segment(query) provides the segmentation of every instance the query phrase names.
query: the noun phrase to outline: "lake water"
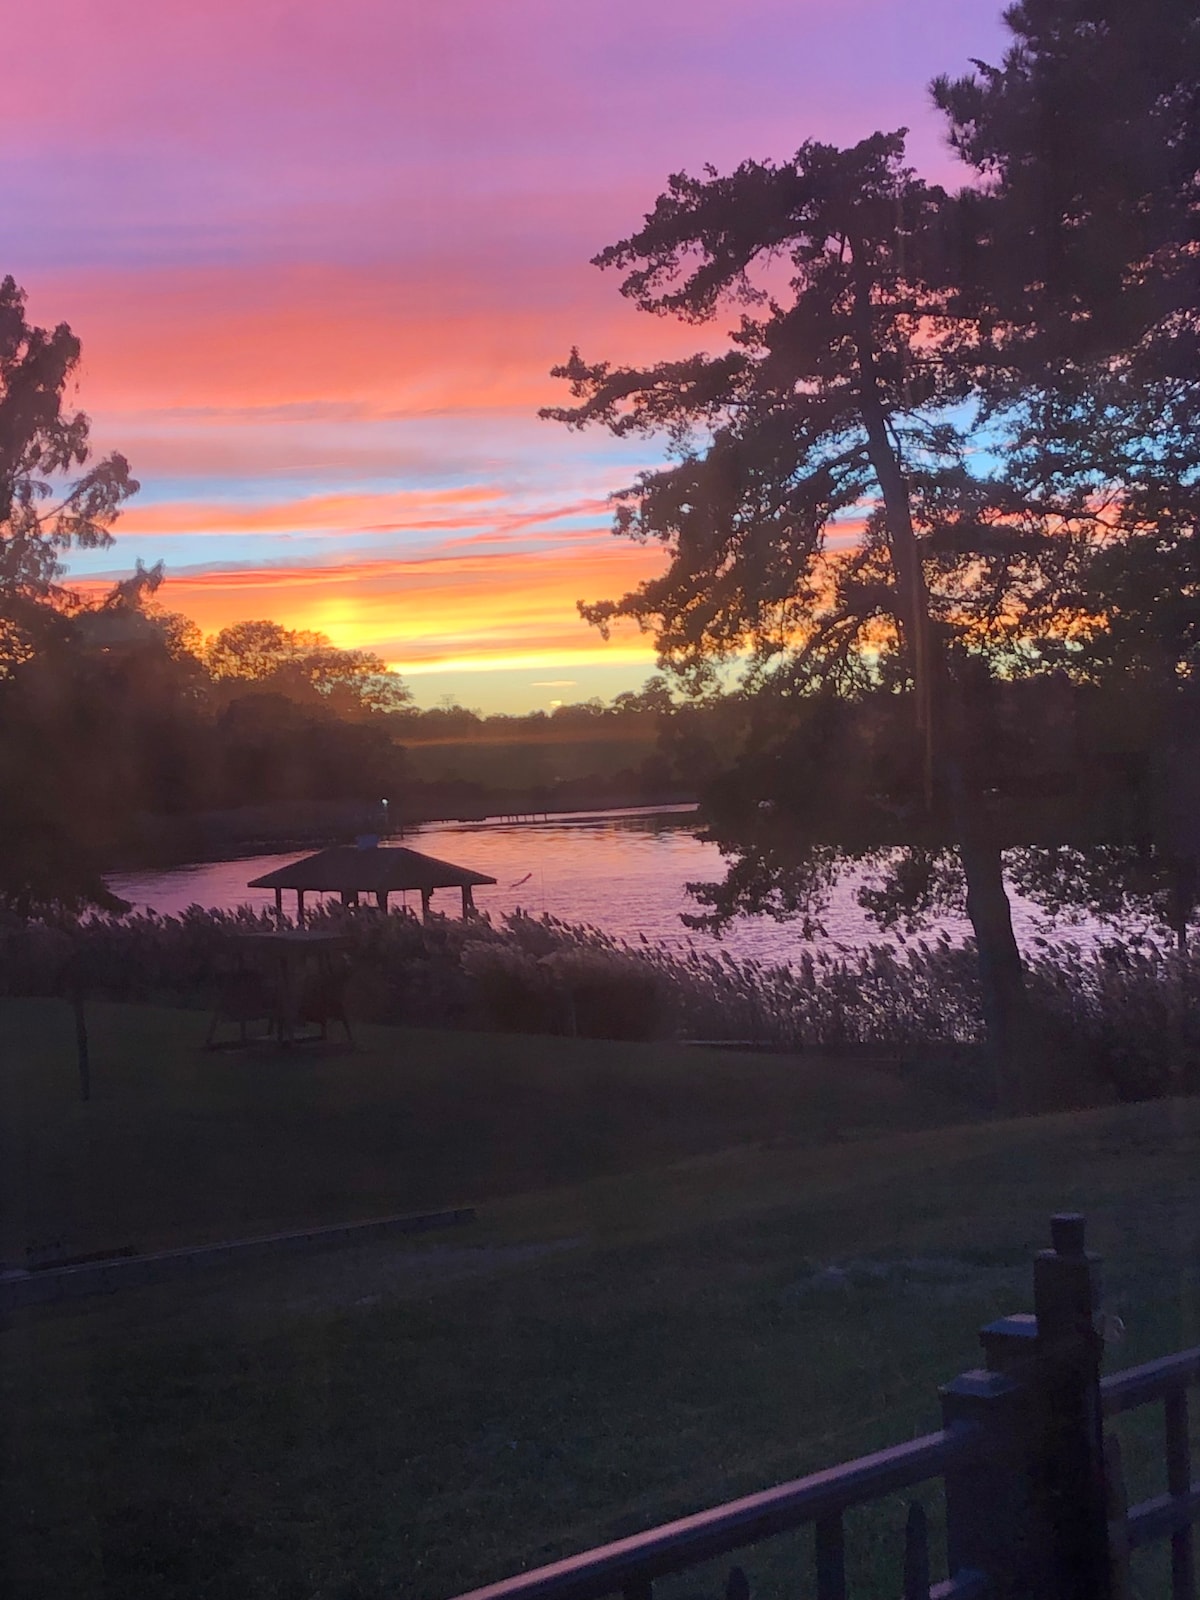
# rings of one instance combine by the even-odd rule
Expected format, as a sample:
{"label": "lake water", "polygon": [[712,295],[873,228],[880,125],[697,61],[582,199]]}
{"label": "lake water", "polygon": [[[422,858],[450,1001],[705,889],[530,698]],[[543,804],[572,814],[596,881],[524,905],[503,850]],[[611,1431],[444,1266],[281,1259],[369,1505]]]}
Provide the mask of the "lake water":
{"label": "lake water", "polygon": [[[415,850],[496,876],[497,885],[476,889],[477,907],[495,915],[518,908],[595,926],[618,937],[681,946],[689,939],[702,947],[716,947],[713,937],[683,928],[679,913],[697,908],[686,892],[686,882],[718,879],[722,874],[722,860],[716,847],[694,838],[691,808],[654,812],[611,812],[530,822],[439,823],[408,830],[403,842]],[[169,870],[109,875],[110,887],[140,908],[173,915],[192,905],[227,908],[247,903],[265,908],[273,904],[272,892],[247,889],[247,882],[302,854],[293,852],[194,865]],[[741,918],[720,941],[734,955],[779,961],[798,954],[805,946],[795,926],[765,918]],[[856,948],[884,937],[855,903],[853,881],[841,884],[825,916],[829,939]],[[1037,909],[1017,899],[1012,910],[1019,940],[1025,945],[1042,929]],[[458,915],[458,890],[435,893],[433,907]],[[948,919],[940,925],[956,941],[970,933],[966,920]],[[1100,930],[1072,930],[1069,937],[1088,944]],[[409,895],[406,902],[419,910],[419,896]],[[286,894],[285,907],[294,908],[294,896]]]}

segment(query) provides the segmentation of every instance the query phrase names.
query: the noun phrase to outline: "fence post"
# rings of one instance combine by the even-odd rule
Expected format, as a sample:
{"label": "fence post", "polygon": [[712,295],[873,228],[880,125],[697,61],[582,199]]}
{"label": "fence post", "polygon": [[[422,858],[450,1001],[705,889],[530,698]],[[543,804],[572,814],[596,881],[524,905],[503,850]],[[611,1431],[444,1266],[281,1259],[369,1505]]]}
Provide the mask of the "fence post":
{"label": "fence post", "polygon": [[966,1463],[949,1468],[945,1476],[948,1568],[951,1576],[973,1570],[986,1575],[989,1600],[1054,1600],[1049,1555],[1038,1511],[1037,1487],[1032,1474],[1028,1446],[1028,1393],[1021,1381],[1005,1372],[979,1369],[965,1372],[940,1390],[944,1428],[950,1431],[965,1425],[982,1429],[981,1445]]}
{"label": "fence post", "polygon": [[969,1421],[985,1429],[981,1459],[947,1476],[948,1535],[951,1573],[964,1566],[985,1572],[997,1597],[1027,1600],[1112,1600],[1099,1379],[1102,1341],[1093,1324],[1099,1296],[1099,1259],[1084,1249],[1084,1218],[1064,1213],[1051,1219],[1052,1250],[1039,1252],[1034,1265],[1035,1313],[1005,1317],[980,1330],[987,1370],[967,1373],[941,1391],[945,1427]]}
{"label": "fence post", "polygon": [[1045,1505],[1053,1527],[1057,1593],[1064,1600],[1109,1600],[1112,1590],[1100,1383],[1103,1340],[1094,1323],[1100,1300],[1100,1258],[1085,1249],[1085,1219],[1078,1214],[1060,1214],[1051,1219],[1052,1249],[1039,1252],[1034,1265],[1035,1312],[1037,1328],[1040,1437],[1036,1440]]}

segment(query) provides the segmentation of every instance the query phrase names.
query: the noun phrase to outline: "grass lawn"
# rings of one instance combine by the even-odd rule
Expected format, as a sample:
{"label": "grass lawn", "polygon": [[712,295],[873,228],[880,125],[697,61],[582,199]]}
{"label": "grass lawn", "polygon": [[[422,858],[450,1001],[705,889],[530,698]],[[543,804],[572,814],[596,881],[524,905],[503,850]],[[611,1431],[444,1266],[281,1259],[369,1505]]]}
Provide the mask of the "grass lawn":
{"label": "grass lawn", "polygon": [[814,1145],[874,1128],[904,1129],[952,1119],[953,1111],[892,1073],[844,1064],[668,1046],[382,1028],[362,1029],[361,1049],[211,1052],[200,1049],[208,1018],[198,1013],[105,1004],[90,1005],[92,1101],[80,1103],[72,1017],[67,1005],[53,1000],[0,1001],[0,1258],[20,1262],[29,1246],[72,1255],[105,1248],[167,1246],[458,1204],[637,1169],[774,1136]]}
{"label": "grass lawn", "polygon": [[[936,1384],[975,1362],[978,1324],[1030,1304],[1029,1259],[1054,1208],[1082,1208],[1107,1262],[1107,1302],[1129,1329],[1111,1364],[1124,1365],[1200,1340],[1200,1102],[1163,1103],[1004,1123],[945,1126],[897,1089],[876,1104],[859,1069],[798,1071],[780,1062],[511,1040],[409,1035],[421,1103],[452,1117],[454,1093],[435,1094],[435,1055],[463,1094],[495,1085],[464,1122],[479,1185],[452,1198],[495,1198],[468,1237],[365,1247],[207,1272],[194,1279],[12,1316],[0,1330],[0,1377],[7,1428],[0,1467],[0,1591],[16,1600],[68,1595],[108,1600],[348,1600],[407,1595],[433,1599],[936,1426]],[[155,1126],[195,1119],[197,1151],[242,1118],[271,1144],[273,1173],[291,1159],[336,1167],[335,1193],[350,1210],[407,1204],[385,1185],[349,1189],[355,1137],[382,1153],[388,1083],[414,1081],[378,1036],[359,1064],[318,1060],[275,1069],[289,1115],[270,1117],[267,1080],[232,1088],[233,1057],[189,1066],[179,1018],[150,1013],[137,1019],[176,1087],[157,1090]],[[35,1058],[56,1073],[39,1117],[75,1128],[68,1069],[53,1051],[50,1011],[25,1013],[23,1047],[6,1044],[26,1109],[37,1099],[26,1073]],[[849,1545],[862,1593],[896,1593],[901,1504],[852,1518]],[[113,1011],[109,1043],[97,1047],[97,1111],[110,1058],[105,1138],[75,1148],[112,1152],[144,1103],[109,1056],[130,1019]],[[747,1553],[756,1596],[807,1592],[804,1538]],[[1129,1435],[1133,1491],[1149,1492],[1153,1437],[1136,1426]],[[719,1593],[717,1572],[661,1587],[665,1597]],[[566,1068],[584,1079],[558,1089],[550,1116],[535,1099]],[[404,1165],[436,1169],[408,1126]],[[186,1190],[160,1173],[144,1199]],[[527,1084],[523,1115],[509,1101],[504,1084]],[[1153,1566],[1138,1592],[1156,1592]]]}

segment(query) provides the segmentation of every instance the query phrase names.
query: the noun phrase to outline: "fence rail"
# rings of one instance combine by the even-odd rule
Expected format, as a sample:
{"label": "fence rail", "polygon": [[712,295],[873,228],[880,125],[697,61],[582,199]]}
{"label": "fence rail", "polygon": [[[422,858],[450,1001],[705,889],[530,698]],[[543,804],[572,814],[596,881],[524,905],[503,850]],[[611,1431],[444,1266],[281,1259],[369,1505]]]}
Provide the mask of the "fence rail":
{"label": "fence rail", "polygon": [[1105,1464],[1108,1482],[1113,1589],[1118,1600],[1128,1592],[1129,1558],[1133,1550],[1168,1538],[1171,1544],[1172,1600],[1194,1600],[1196,1593],[1195,1523],[1200,1516],[1200,1482],[1192,1481],[1191,1470],[1188,1388],[1200,1383],[1200,1347],[1111,1375],[1100,1383],[1101,1406],[1107,1417],[1161,1402],[1163,1406],[1164,1444],[1167,1472],[1167,1492],[1128,1508],[1126,1499],[1120,1446],[1115,1436],[1106,1440]]}
{"label": "fence rail", "polygon": [[1200,1382],[1200,1346],[1112,1374],[1102,1380],[1100,1386],[1102,1406],[1105,1415],[1116,1414],[1151,1403]]}
{"label": "fence rail", "polygon": [[[1096,1329],[1099,1259],[1084,1249],[1084,1218],[1068,1213],[1051,1219],[1053,1249],[1039,1253],[1034,1267],[1035,1315],[1004,1318],[981,1331],[987,1366],[965,1373],[941,1390],[944,1428],[922,1438],[747,1496],[470,1592],[458,1600],[653,1600],[654,1582],[811,1525],[813,1529],[816,1600],[846,1600],[845,1512],[938,1478],[946,1482],[948,1580],[932,1585],[927,1522],[919,1501],[909,1506],[899,1584],[904,1600],[1126,1600],[1130,1552],[1163,1539],[1171,1541],[1172,1600],[1197,1600],[1193,1525],[1200,1517],[1200,1483],[1191,1481],[1188,1387],[1200,1383],[1200,1347],[1100,1378],[1102,1341]],[[1103,1433],[1103,1418],[1162,1401],[1168,1492],[1128,1509],[1118,1441]],[[726,1600],[751,1600],[751,1586],[741,1565],[732,1567],[725,1586]]]}
{"label": "fence rail", "polygon": [[653,1581],[810,1524],[817,1526],[818,1568],[840,1566],[842,1516],[847,1510],[943,1475],[953,1465],[970,1461],[982,1448],[982,1430],[966,1423],[727,1503],[476,1591],[463,1600],[597,1600]]}

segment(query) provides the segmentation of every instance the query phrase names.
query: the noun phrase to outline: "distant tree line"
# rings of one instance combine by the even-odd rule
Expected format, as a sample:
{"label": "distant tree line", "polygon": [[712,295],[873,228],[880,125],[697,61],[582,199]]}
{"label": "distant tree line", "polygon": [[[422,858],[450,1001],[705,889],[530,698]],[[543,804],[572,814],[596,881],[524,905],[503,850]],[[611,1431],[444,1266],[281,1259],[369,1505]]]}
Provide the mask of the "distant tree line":
{"label": "distant tree line", "polygon": [[405,815],[465,817],[500,814],[523,814],[665,804],[696,800],[696,779],[679,749],[664,736],[683,708],[662,677],[655,675],[638,691],[624,691],[607,704],[598,698],[519,714],[495,713],[486,716],[452,703],[424,710],[408,707],[392,723],[406,750],[408,782],[405,792]]}
{"label": "distant tree line", "polygon": [[544,711],[540,709],[522,713],[493,713],[486,715],[449,700],[433,708],[419,709],[412,705],[406,706],[397,724],[409,739],[420,743],[442,740],[501,739],[544,736],[556,739],[570,736],[571,732],[601,737],[609,730],[639,727],[655,730],[661,717],[672,713],[679,703],[664,675],[651,674],[640,690],[619,692],[609,703],[596,696],[580,702],[564,702]]}

